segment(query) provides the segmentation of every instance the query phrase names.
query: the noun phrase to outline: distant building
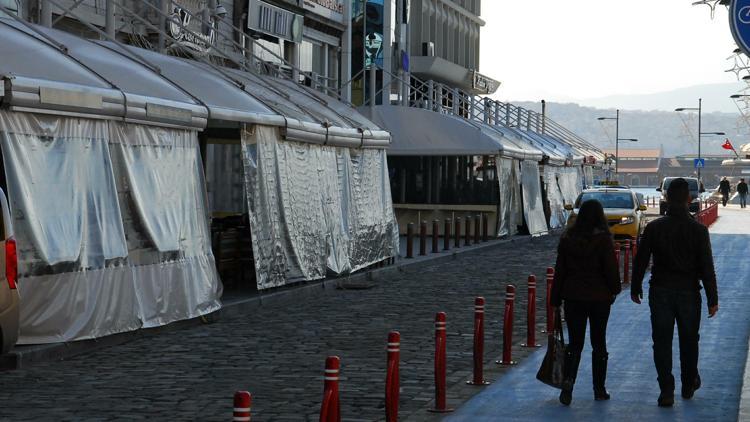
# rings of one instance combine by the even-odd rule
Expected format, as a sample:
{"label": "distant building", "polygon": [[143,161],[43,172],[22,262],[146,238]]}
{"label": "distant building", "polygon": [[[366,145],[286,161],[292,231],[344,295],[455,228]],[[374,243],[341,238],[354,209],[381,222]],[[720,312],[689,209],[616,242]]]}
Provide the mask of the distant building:
{"label": "distant building", "polygon": [[[618,154],[618,171],[617,180],[624,185],[635,186],[655,186],[663,176],[661,171],[663,160],[663,153],[662,149],[619,149]],[[615,150],[605,150],[607,154],[615,155]]]}

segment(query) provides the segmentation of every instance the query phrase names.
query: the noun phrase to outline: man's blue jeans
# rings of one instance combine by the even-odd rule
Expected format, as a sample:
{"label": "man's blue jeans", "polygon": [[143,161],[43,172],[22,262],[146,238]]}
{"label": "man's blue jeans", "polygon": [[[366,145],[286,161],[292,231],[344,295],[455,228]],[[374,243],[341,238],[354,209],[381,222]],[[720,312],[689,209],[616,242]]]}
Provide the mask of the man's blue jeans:
{"label": "man's blue jeans", "polygon": [[681,367],[681,378],[683,385],[691,385],[698,375],[699,335],[702,302],[699,290],[678,290],[668,289],[656,286],[651,286],[648,299],[651,312],[652,333],[655,365],[661,390],[669,392],[673,391],[675,382],[672,373],[672,341],[675,321],[678,329]]}
{"label": "man's blue jeans", "polygon": [[747,195],[748,194],[739,194],[739,196],[741,208],[745,208],[747,203],[746,201]]}

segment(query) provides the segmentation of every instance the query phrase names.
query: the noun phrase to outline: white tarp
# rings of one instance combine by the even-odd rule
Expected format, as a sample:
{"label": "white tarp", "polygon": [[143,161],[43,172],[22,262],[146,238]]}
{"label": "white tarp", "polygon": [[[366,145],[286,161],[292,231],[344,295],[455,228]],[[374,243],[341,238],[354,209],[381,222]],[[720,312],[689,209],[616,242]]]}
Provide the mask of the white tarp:
{"label": "white tarp", "polygon": [[532,236],[535,236],[547,233],[548,230],[543,206],[539,173],[539,165],[535,162],[526,160],[521,162],[521,179],[523,199],[524,214],[529,232]]}
{"label": "white tarp", "polygon": [[584,184],[586,188],[593,186],[594,182],[594,174],[593,167],[589,166],[585,166],[583,167],[584,177]]}
{"label": "white tarp", "polygon": [[497,179],[499,186],[499,203],[498,221],[497,225],[498,229],[497,237],[502,237],[515,235],[518,230],[518,226],[521,222],[522,218],[520,182],[518,175],[518,161],[509,159],[497,157],[496,162]]}
{"label": "white tarp", "polygon": [[571,167],[562,167],[558,169],[558,181],[562,195],[565,204],[569,205],[573,205],[578,196],[582,191],[582,184],[579,169]]}
{"label": "white tarp", "polygon": [[[0,130],[9,198],[19,250],[20,344],[45,343],[89,339],[199,316],[218,309],[221,289],[210,248],[203,183],[196,132],[148,127],[113,122],[0,111]],[[185,160],[176,167],[171,152]],[[171,191],[190,195],[177,198]],[[66,216],[67,224],[56,213]]]}
{"label": "white tarp", "polygon": [[546,190],[550,208],[550,219],[549,226],[553,229],[564,227],[566,223],[566,213],[564,208],[563,197],[558,184],[558,167],[546,166],[544,172],[544,178]]}
{"label": "white tarp", "polygon": [[263,289],[284,285],[295,279],[310,280],[324,278],[328,270],[338,275],[354,271],[398,254],[398,231],[393,212],[385,151],[380,149],[356,150],[345,148],[281,141],[278,128],[254,126],[243,131],[242,141],[247,194],[258,288]]}

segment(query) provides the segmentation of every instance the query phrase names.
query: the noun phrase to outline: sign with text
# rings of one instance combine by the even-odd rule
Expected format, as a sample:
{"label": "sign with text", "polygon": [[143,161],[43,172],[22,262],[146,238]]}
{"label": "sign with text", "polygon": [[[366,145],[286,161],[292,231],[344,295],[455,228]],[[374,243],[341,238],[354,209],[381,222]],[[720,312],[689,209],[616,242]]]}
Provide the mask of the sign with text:
{"label": "sign with text", "polygon": [[336,22],[344,24],[344,7],[343,0],[301,0],[302,6],[304,9],[309,10],[316,14]]}
{"label": "sign with text", "polygon": [[729,16],[731,32],[738,46],[746,55],[750,56],[750,0],[733,0],[731,3]]}

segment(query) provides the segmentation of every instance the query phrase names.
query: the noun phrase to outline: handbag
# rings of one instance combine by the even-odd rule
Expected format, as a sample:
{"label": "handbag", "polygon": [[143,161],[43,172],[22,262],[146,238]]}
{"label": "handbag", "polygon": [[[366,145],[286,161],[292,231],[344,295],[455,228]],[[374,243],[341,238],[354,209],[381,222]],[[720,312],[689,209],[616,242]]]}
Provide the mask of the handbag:
{"label": "handbag", "polygon": [[565,345],[561,321],[561,316],[559,308],[555,311],[554,331],[548,334],[548,345],[546,354],[540,368],[537,373],[536,377],[539,381],[556,388],[561,389],[563,385],[565,357]]}

